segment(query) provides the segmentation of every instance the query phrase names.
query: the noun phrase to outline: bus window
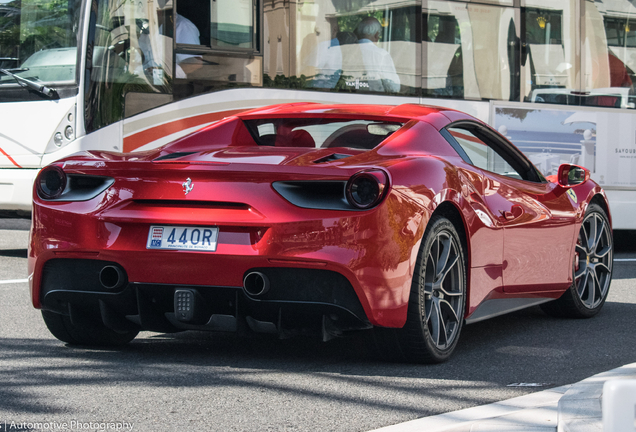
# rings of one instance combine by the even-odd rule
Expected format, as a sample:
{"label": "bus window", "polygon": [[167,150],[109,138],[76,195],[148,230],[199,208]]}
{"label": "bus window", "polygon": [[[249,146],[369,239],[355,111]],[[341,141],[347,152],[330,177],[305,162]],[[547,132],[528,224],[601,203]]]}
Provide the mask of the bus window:
{"label": "bus window", "polygon": [[519,63],[516,51],[518,46],[517,21],[514,8],[455,2],[431,0],[427,2],[423,10],[422,49],[422,92],[424,97],[435,97],[473,99],[519,100]]}
{"label": "bus window", "polygon": [[263,61],[257,53],[260,49],[257,31],[258,2],[254,0],[241,0],[233,2],[210,0],[202,2],[198,0],[179,0],[177,4],[175,72],[173,87],[174,98],[179,99],[207,92],[240,86],[261,86]]}
{"label": "bus window", "polygon": [[[285,82],[277,76],[288,73],[289,87],[295,86],[329,91],[366,92],[390,94],[417,95],[419,86],[420,64],[418,5],[416,1],[378,0],[374,2],[337,2],[329,0],[318,0],[312,3],[306,2],[298,5],[298,18],[296,35],[291,34],[290,51],[293,58],[289,72],[277,65],[269,68],[265,83]],[[265,19],[271,21],[282,18],[271,12]],[[266,54],[275,55],[271,48],[266,46]],[[268,41],[270,45],[274,42],[270,34]],[[270,21],[269,26],[274,29],[276,24]]]}
{"label": "bus window", "polygon": [[636,96],[634,90],[634,83],[636,79],[636,8],[627,0],[620,0],[612,3],[611,9],[604,3],[586,2],[585,25],[585,37],[582,49],[584,56],[583,61],[584,77],[581,104],[592,106],[631,108],[636,108]]}
{"label": "bus window", "polygon": [[[29,80],[44,83],[56,87],[60,84],[76,84],[76,67],[79,18],[81,7],[81,0],[66,0],[55,2],[44,0],[15,0],[1,3],[0,8],[0,67]],[[21,88],[13,77],[2,74],[0,78],[0,88]],[[28,97],[28,91],[24,89],[25,97]]]}
{"label": "bus window", "polygon": [[221,48],[234,48],[255,49],[254,22],[255,7],[256,3],[250,0],[218,1],[211,0],[210,31],[211,46]]}
{"label": "bus window", "polygon": [[525,100],[534,102],[557,103],[569,104],[569,95],[574,91],[578,91],[576,79],[579,68],[575,61],[575,12],[574,1],[556,3],[554,8],[538,7],[534,7],[531,0],[526,3],[528,7],[524,9],[525,23],[525,32],[524,36],[526,45],[525,74],[524,78],[526,85]]}
{"label": "bus window", "polygon": [[[172,12],[173,6],[171,0],[151,0],[146,3],[121,2],[117,0],[93,0],[94,4],[91,15],[88,44],[89,50],[86,63],[85,120],[86,131],[91,132],[120,120],[127,114],[131,115],[142,110],[149,109],[170,101],[166,94],[170,94],[173,77],[172,59],[173,33]],[[135,94],[147,94],[140,101],[135,108]],[[125,109],[127,103],[133,105]]]}
{"label": "bus window", "polygon": [[441,96],[464,98],[463,67],[460,28],[456,18],[452,15],[443,15],[429,14],[423,18],[423,58],[425,58],[424,72],[422,80],[423,95],[429,97]]}

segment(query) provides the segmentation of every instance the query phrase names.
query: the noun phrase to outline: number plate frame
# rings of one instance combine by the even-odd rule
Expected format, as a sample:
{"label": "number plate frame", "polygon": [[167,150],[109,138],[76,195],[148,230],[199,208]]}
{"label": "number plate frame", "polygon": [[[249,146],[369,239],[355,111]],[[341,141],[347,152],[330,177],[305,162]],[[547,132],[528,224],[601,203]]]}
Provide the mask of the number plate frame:
{"label": "number plate frame", "polygon": [[215,252],[218,244],[218,227],[157,225],[151,225],[149,231],[146,248],[148,249],[171,250],[200,251]]}

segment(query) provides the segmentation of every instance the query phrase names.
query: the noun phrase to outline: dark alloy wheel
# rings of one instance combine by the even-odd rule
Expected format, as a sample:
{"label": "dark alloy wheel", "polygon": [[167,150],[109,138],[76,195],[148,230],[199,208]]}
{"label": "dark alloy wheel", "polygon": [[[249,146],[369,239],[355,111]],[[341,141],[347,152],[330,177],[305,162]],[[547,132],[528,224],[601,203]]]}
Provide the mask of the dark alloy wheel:
{"label": "dark alloy wheel", "polygon": [[613,240],[611,228],[607,217],[602,208],[595,204],[590,204],[580,228],[575,249],[573,267],[573,284],[560,298],[552,302],[542,305],[543,310],[550,315],[577,318],[588,318],[597,314],[603,306],[608,294],[612,276],[613,252]]}
{"label": "dark alloy wheel", "polygon": [[406,325],[401,329],[376,329],[376,340],[382,349],[389,351],[384,355],[395,355],[406,361],[421,363],[439,363],[447,360],[457,344],[464,320],[466,289],[466,264],[464,250],[461,240],[453,224],[446,217],[434,216],[429,223],[419,251],[412,283]]}

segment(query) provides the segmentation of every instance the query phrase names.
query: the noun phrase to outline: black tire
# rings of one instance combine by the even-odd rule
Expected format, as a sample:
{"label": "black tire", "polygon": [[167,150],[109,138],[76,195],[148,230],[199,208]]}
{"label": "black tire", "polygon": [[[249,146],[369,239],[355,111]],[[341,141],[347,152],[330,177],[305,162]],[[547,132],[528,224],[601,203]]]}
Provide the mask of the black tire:
{"label": "black tire", "polygon": [[437,215],[430,220],[422,241],[416,262],[409,300],[406,325],[401,329],[375,328],[374,334],[377,347],[382,357],[417,363],[440,363],[449,359],[457,344],[464,320],[466,292],[466,263],[463,244],[454,226],[447,218]]}
{"label": "black tire", "polygon": [[612,277],[613,257],[613,238],[608,218],[604,210],[598,204],[590,204],[587,210],[580,228],[575,249],[573,264],[573,283],[559,299],[541,305],[542,309],[550,316],[572,318],[589,318],[595,316],[601,309],[607,298]]}
{"label": "black tire", "polygon": [[58,339],[63,342],[73,345],[102,346],[107,347],[118,346],[126,344],[133,340],[140,331],[136,330],[121,332],[116,332],[99,323],[92,322],[81,325],[77,325],[72,322],[70,317],[46,310],[42,310],[42,315],[45,323],[50,332]]}

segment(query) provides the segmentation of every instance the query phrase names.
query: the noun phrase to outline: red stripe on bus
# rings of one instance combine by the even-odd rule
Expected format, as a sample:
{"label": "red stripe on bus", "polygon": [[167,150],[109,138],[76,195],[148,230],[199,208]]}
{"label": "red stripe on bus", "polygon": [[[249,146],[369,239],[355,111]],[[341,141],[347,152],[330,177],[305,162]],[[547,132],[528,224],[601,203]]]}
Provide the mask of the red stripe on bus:
{"label": "red stripe on bus", "polygon": [[478,138],[459,132],[451,130],[450,132],[452,136],[476,143],[480,144],[485,146],[486,145],[483,141]]}
{"label": "red stripe on bus", "polygon": [[147,144],[177,132],[200,125],[220,120],[228,116],[245,111],[246,109],[233,110],[211,113],[190,117],[159,125],[124,138],[123,143],[123,148],[124,152],[130,152]]}
{"label": "red stripe on bus", "polygon": [[0,147],[0,152],[10,160],[13,164],[14,165],[18,168],[23,168],[18,164],[17,164],[15,160],[1,148]]}

